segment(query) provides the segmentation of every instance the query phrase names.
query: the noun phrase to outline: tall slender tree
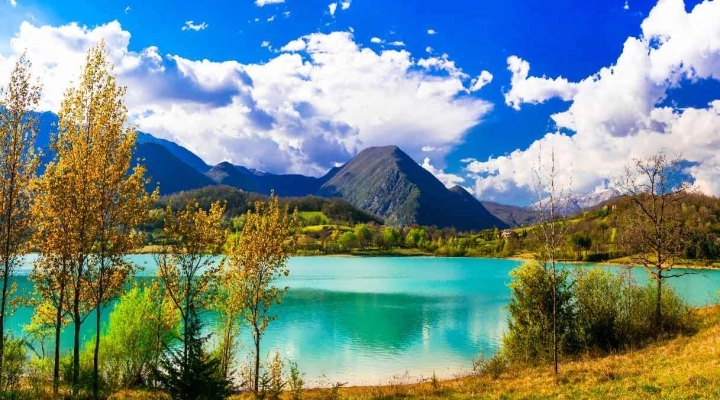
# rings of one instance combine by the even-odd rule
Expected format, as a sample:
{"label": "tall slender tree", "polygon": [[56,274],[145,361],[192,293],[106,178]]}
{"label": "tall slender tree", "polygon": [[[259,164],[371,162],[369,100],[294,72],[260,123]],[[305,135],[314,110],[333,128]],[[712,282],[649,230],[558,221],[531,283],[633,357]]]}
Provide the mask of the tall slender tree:
{"label": "tall slender tree", "polygon": [[541,148],[537,165],[534,169],[534,186],[538,201],[536,205],[540,220],[537,229],[539,233],[540,244],[537,256],[546,270],[550,273],[552,296],[553,365],[555,374],[558,374],[559,352],[558,319],[558,261],[559,249],[565,240],[566,226],[565,219],[568,206],[569,190],[559,183],[560,171],[556,166],[555,151],[551,148],[549,164],[544,164],[542,158],[542,150]]}
{"label": "tall slender tree", "polygon": [[231,243],[228,260],[221,271],[222,284],[229,293],[227,299],[236,309],[250,328],[255,348],[254,359],[253,389],[257,395],[259,388],[260,358],[261,339],[268,325],[278,317],[271,312],[271,305],[280,303],[289,287],[278,287],[274,284],[279,277],[289,275],[287,264],[289,256],[295,251],[295,241],[291,231],[297,224],[297,213],[290,214],[287,207],[280,207],[277,196],[272,196],[268,203],[255,202],[255,211],[249,210],[246,215],[244,228],[238,239]]}
{"label": "tall slender tree", "polygon": [[686,275],[693,272],[672,272],[676,259],[681,257],[691,231],[687,226],[681,211],[683,202],[693,191],[692,186],[683,170],[680,157],[670,159],[663,150],[644,159],[634,159],[632,165],[626,167],[624,175],[615,179],[615,185],[630,202],[631,208],[622,222],[621,245],[636,265],[642,265],[656,284],[655,327],[658,334],[662,333],[662,291],[665,280]]}
{"label": "tall slender tree", "polygon": [[[59,114],[59,129],[51,144],[56,159],[48,165],[38,186],[39,190],[33,210],[38,217],[39,247],[43,254],[39,269],[44,271],[63,272],[60,278],[64,279],[61,291],[67,291],[67,305],[74,329],[72,383],[74,395],[79,391],[80,355],[80,327],[92,310],[96,310],[96,337],[93,393],[97,398],[98,384],[99,323],[102,306],[121,289],[133,267],[123,259],[123,255],[139,243],[139,236],[135,234],[133,228],[147,219],[149,206],[155,197],[145,194],[144,168],[140,166],[130,169],[136,136],[134,130],[125,127],[127,110],[124,105],[125,88],[118,86],[103,42],[88,51],[85,65],[77,87],[70,87],[65,93]],[[52,280],[59,279],[45,273],[37,273]],[[65,302],[63,293],[58,304]]]}
{"label": "tall slender tree", "polygon": [[158,268],[158,276],[162,282],[164,291],[180,313],[183,322],[182,359],[185,365],[191,365],[190,357],[194,354],[189,346],[192,341],[190,335],[192,331],[190,326],[193,315],[205,309],[213,297],[209,289],[223,261],[215,258],[220,254],[226,239],[226,232],[221,222],[225,207],[218,202],[213,203],[208,211],[203,210],[196,201],[188,201],[183,209],[175,212],[169,204],[165,212],[164,233],[170,242],[155,257]]}
{"label": "tall slender tree", "polygon": [[31,82],[30,63],[23,54],[16,63],[11,73],[8,87],[0,90],[1,97],[0,102],[0,263],[0,277],[2,281],[0,291],[0,371],[3,371],[4,351],[6,334],[5,323],[7,315],[13,311],[11,307],[11,297],[15,287],[14,276],[18,264],[28,248],[27,244],[31,234],[31,217],[29,208],[32,197],[30,183],[34,179],[39,159],[34,147],[38,129],[37,120],[30,111],[38,106],[40,99],[40,86]]}

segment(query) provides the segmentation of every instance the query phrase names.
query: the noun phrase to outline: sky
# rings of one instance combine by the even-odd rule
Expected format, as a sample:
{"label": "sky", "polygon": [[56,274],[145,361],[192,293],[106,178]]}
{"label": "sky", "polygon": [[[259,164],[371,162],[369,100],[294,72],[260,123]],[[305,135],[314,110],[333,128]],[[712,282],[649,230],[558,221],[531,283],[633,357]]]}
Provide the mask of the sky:
{"label": "sky", "polygon": [[212,165],[223,161],[276,173],[298,173],[319,176],[370,146],[397,145],[448,186],[460,184],[480,199],[524,206],[534,201],[533,170],[548,165],[552,151],[561,170],[560,183],[579,195],[606,190],[633,158],[644,158],[661,150],[682,158],[699,191],[720,196],[720,1],[658,0],[549,1],[523,0],[482,1],[478,0],[218,0],[210,3],[163,0],[89,2],[78,0],[0,0],[0,86],[5,84],[17,56],[26,51],[44,88],[41,109],[57,111],[64,91],[81,71],[86,50],[104,38],[119,81],[126,86],[129,121],[145,132],[180,143]]}

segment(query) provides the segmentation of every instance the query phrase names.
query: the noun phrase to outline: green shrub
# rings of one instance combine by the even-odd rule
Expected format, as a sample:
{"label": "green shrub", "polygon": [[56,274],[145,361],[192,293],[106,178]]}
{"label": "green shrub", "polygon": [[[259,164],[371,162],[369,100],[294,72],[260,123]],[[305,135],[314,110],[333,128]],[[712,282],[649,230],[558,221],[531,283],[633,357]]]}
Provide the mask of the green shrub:
{"label": "green shrub", "polygon": [[[512,292],[512,297],[508,307],[509,312],[508,331],[503,338],[503,355],[509,362],[532,363],[541,363],[552,359],[553,339],[553,318],[552,271],[538,262],[527,262],[510,272],[512,280],[509,285]],[[570,287],[569,272],[562,268],[557,268],[557,330],[560,353],[573,353],[576,347],[576,341],[574,327],[574,312]]]}

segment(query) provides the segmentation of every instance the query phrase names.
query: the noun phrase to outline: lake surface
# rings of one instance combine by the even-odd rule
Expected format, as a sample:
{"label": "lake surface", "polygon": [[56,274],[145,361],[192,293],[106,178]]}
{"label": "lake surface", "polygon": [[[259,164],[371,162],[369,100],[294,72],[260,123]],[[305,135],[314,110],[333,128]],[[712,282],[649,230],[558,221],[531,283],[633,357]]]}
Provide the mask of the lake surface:
{"label": "lake surface", "polygon": [[[270,325],[262,343],[261,354],[277,349],[283,357],[295,360],[310,384],[342,382],[353,384],[375,384],[426,378],[434,373],[443,378],[471,371],[473,357],[480,353],[491,355],[496,352],[507,323],[506,306],[510,299],[509,272],[520,262],[505,259],[353,257],[298,257],[289,260],[290,276],[281,280],[277,284],[290,286],[290,291],[278,309],[279,319]],[[669,281],[693,307],[715,303],[720,285],[720,271],[704,271]],[[156,268],[151,255],[134,255],[129,258],[146,269],[138,276],[154,276]],[[18,335],[23,325],[30,320],[31,310],[21,309],[13,316],[10,324]],[[633,272],[641,284],[648,281],[647,275],[643,269],[635,268]],[[247,333],[243,338],[243,357],[252,346],[251,338]],[[19,277],[20,289],[30,290],[30,285],[24,277]],[[64,348],[71,343],[70,331],[64,334]],[[88,325],[86,332],[89,339],[92,332]],[[622,267],[606,267],[618,270]]]}

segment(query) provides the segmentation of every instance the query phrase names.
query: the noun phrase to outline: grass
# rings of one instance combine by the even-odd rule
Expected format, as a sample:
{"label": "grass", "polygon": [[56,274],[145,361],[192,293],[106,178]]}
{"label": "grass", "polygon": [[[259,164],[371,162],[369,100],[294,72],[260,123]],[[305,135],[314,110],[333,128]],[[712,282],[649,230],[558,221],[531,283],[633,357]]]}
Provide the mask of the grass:
{"label": "grass", "polygon": [[309,221],[313,219],[320,221],[324,224],[329,224],[329,220],[327,216],[321,211],[301,211],[297,213],[301,219],[305,221]]}

